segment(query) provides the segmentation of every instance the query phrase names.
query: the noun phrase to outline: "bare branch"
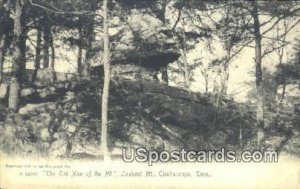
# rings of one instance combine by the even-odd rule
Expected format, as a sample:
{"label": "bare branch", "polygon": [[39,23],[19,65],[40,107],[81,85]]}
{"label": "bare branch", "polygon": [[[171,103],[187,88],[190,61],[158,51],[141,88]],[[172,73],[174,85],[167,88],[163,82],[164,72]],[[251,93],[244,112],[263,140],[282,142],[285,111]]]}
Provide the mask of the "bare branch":
{"label": "bare branch", "polygon": [[182,16],[181,11],[182,11],[180,7],[177,18],[174,25],[171,30],[174,31],[178,24],[181,18],[181,14]]}
{"label": "bare branch", "polygon": [[261,35],[264,35],[270,31],[282,20],[292,15],[298,11],[300,11],[300,8],[298,8],[290,12],[288,13],[290,14],[286,14],[278,18],[272,25],[273,26],[271,26],[266,30],[264,32],[263,31]]}
{"label": "bare branch", "polygon": [[[296,21],[289,29],[286,29],[284,33],[278,36],[276,40],[278,40],[283,37],[284,37],[295,27],[300,23],[300,18],[298,21],[297,19],[297,23]],[[281,41],[285,44],[280,45],[279,47],[273,48],[270,50],[264,52],[262,56],[263,57],[267,55],[268,54],[272,53],[274,51],[284,47],[288,45],[289,43],[288,44],[285,40]]]}
{"label": "bare branch", "polygon": [[103,16],[92,11],[72,11],[70,12],[61,10],[57,8],[49,8],[39,4],[35,3],[31,0],[29,0],[29,1],[32,6],[40,8],[48,12],[55,13],[53,14],[66,15],[64,14],[76,15],[80,16],[81,15],[98,16],[102,17]]}
{"label": "bare branch", "polygon": [[286,43],[279,46],[280,47],[275,47],[269,50],[266,49],[262,55],[262,58],[271,53],[275,51],[276,50],[280,49],[288,45],[290,43]]}

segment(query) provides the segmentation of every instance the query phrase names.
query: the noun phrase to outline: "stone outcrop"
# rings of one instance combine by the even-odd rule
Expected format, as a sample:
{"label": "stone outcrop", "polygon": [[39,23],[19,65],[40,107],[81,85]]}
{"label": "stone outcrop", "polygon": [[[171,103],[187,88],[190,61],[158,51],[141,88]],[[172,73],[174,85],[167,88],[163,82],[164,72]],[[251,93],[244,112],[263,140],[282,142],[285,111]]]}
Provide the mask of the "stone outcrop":
{"label": "stone outcrop", "polygon": [[[237,125],[242,123],[233,121],[230,125],[223,127],[218,127],[218,117],[219,114],[210,102],[209,98],[201,95],[150,81],[142,80],[139,82],[123,79],[118,80],[113,79],[110,93],[109,120],[109,149],[114,153],[119,153],[122,147],[144,147],[148,149],[161,150],[172,150],[184,148],[189,149],[217,149],[231,145],[237,145],[238,133]],[[94,158],[100,155],[99,143],[100,129],[101,122],[99,120],[101,102],[99,102],[102,88],[102,82],[94,81],[80,81],[76,86],[69,88],[67,92],[63,93],[57,93],[55,101],[35,104],[31,102],[20,108],[19,114],[22,125],[23,133],[28,133],[24,136],[29,136],[28,140],[33,144],[41,147],[34,150],[34,152],[41,150],[48,155],[56,156],[73,157],[84,154]],[[243,132],[245,141],[250,139],[252,127],[245,123]]]}
{"label": "stone outcrop", "polygon": [[[252,143],[255,138],[255,132],[253,114],[236,116],[239,106],[231,101],[224,101],[222,109],[216,109],[211,101],[211,97],[187,91],[146,80],[135,81],[123,78],[113,78],[110,94],[109,117],[109,148],[114,155],[120,155],[121,147],[143,147],[156,150],[172,150],[184,148],[189,149],[219,149],[223,147],[230,149],[240,149],[241,145],[247,149],[252,149]],[[100,141],[100,99],[102,81],[79,81],[75,83],[59,83],[51,87],[56,89],[53,93],[46,93],[43,99],[52,101],[42,101],[37,103],[35,98],[28,99],[27,103],[20,108],[17,123],[22,126],[9,129],[8,124],[0,129],[6,135],[1,135],[0,139],[5,141],[12,137],[11,132],[20,134],[14,134],[24,140],[29,141],[33,146],[27,148],[33,153],[41,153],[57,157],[82,157],[97,158],[101,156]],[[289,134],[283,133],[282,129],[270,130],[264,144],[267,149],[275,149],[284,153],[299,155],[299,131],[296,121]],[[4,123],[5,114],[0,115],[0,125]],[[66,92],[61,93],[60,88]]]}
{"label": "stone outcrop", "polygon": [[[176,40],[171,34],[170,30],[163,25],[162,21],[149,14],[143,14],[138,12],[128,17],[128,21],[122,27],[115,29],[120,31],[111,37],[112,45],[112,55],[111,53],[112,69],[113,75],[118,75],[115,73],[121,73],[120,76],[127,78],[140,78],[148,80],[153,80],[157,81],[156,75],[160,72],[166,71],[167,65],[177,60],[180,55],[179,48]],[[99,58],[96,62],[92,64],[94,75],[101,75],[102,70]],[[100,51],[101,48],[97,47]]]}
{"label": "stone outcrop", "polygon": [[113,63],[119,64],[122,63],[129,63],[138,65],[158,70],[162,67],[177,60],[180,54],[178,48],[176,40],[171,36],[167,35],[168,30],[163,24],[160,20],[148,14],[142,14],[137,13],[137,14],[130,16],[127,23],[121,32],[121,34],[116,34],[121,36],[115,47],[115,52],[112,57]]}
{"label": "stone outcrop", "polygon": [[145,80],[150,81],[157,80],[157,71],[152,69],[148,69],[138,65],[122,64],[117,64],[113,66],[111,70],[112,77],[121,77],[125,79],[134,80]]}

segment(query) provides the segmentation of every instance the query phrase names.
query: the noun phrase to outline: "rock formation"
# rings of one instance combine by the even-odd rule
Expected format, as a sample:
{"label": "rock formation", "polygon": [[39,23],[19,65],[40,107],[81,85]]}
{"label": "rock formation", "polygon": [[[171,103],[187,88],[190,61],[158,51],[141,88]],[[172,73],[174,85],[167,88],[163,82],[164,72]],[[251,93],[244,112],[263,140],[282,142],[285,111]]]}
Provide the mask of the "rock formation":
{"label": "rock formation", "polygon": [[[157,76],[159,72],[167,72],[167,65],[179,59],[180,53],[176,41],[172,36],[168,35],[169,31],[160,20],[148,14],[138,13],[130,16],[126,25],[119,29],[119,32],[112,36],[113,45],[112,50],[112,72],[113,76],[118,76],[133,79],[145,79],[154,81],[158,80]],[[166,80],[167,76],[164,77],[159,80]],[[94,66],[99,66],[99,64],[95,64]],[[161,73],[166,75],[168,73]],[[99,72],[95,71],[98,75]],[[98,67],[93,69],[99,69]]]}

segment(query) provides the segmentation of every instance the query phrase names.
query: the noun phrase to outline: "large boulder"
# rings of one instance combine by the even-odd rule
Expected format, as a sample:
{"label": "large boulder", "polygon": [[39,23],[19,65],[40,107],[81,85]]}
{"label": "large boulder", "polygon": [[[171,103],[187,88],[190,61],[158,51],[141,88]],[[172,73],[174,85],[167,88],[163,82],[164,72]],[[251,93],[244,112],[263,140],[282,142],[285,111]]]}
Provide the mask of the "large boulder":
{"label": "large boulder", "polygon": [[139,80],[143,79],[144,80],[151,81],[155,80],[155,77],[157,73],[156,71],[142,67],[137,65],[123,64],[116,64],[118,65],[114,65],[111,70],[112,77],[121,77],[125,79],[135,80]]}
{"label": "large boulder", "polygon": [[[123,147],[142,147],[158,150],[169,150],[180,149],[184,147],[188,149],[202,149],[209,148],[219,149],[219,147],[224,147],[228,144],[229,140],[237,141],[239,136],[238,129],[233,129],[238,127],[235,123],[225,128],[219,128],[213,121],[218,117],[218,113],[214,107],[209,101],[208,97],[193,93],[180,89],[144,80],[138,82],[121,78],[118,80],[113,80],[110,93],[109,122],[109,129],[110,137],[109,146],[113,148],[116,146],[121,147],[120,144],[124,144]],[[99,113],[100,102],[95,103],[95,100],[90,100],[95,93],[88,94],[82,91],[75,94],[81,96],[78,100],[83,99],[83,106],[86,114],[98,117]],[[251,134],[247,128],[253,126],[245,124],[243,132],[245,141],[249,139],[245,136]],[[82,85],[86,86],[86,92],[90,88],[95,88],[91,83],[83,83]],[[86,125],[92,126],[94,123],[90,122]],[[239,145],[237,142],[232,145]]]}
{"label": "large boulder", "polygon": [[[144,67],[154,70],[158,70],[163,67],[175,61],[179,58],[180,54],[177,42],[170,33],[172,33],[169,29],[165,27],[161,20],[158,19],[152,15],[144,13],[136,12],[128,16],[126,24],[115,24],[119,27],[112,29],[112,36],[111,38],[113,46],[113,51],[111,59],[113,65],[118,64],[133,64]],[[98,54],[91,63],[91,67],[97,67],[101,65],[102,59],[103,54]],[[99,41],[95,41],[93,44],[93,49],[98,52],[104,47],[98,45],[103,43]]]}
{"label": "large boulder", "polygon": [[177,60],[180,55],[177,44],[175,39],[167,35],[168,30],[163,24],[160,20],[148,14],[137,13],[129,17],[127,24],[122,30],[121,37],[118,42],[115,48],[115,52],[113,56],[113,63],[132,63],[155,69],[157,69]]}

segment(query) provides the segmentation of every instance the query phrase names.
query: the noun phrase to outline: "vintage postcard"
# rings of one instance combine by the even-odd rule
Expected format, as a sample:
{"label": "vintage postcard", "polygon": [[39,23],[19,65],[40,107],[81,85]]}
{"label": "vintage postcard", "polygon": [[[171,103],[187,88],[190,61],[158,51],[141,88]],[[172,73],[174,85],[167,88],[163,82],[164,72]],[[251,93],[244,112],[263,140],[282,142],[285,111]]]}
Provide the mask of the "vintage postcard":
{"label": "vintage postcard", "polygon": [[296,189],[300,187],[300,1],[241,1],[161,0],[0,0],[0,189],[20,189],[137,188],[207,188]]}

